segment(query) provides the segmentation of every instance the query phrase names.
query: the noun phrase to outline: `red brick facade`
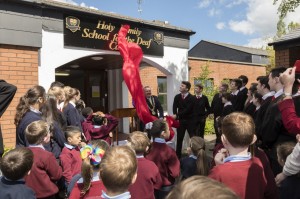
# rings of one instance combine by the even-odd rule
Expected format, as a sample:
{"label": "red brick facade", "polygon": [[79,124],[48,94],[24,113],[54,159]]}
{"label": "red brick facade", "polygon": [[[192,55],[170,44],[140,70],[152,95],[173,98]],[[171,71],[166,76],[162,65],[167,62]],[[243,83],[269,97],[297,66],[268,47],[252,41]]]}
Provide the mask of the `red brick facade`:
{"label": "red brick facade", "polygon": [[290,56],[289,49],[284,49],[282,50],[276,50],[275,53],[275,65],[278,66],[289,66],[290,58]]}
{"label": "red brick facade", "polygon": [[[145,66],[147,67],[142,67],[140,70],[140,75],[143,87],[144,86],[148,86],[151,88],[152,94],[157,96],[158,92],[158,86],[157,77],[165,77],[165,74],[164,74],[158,69],[154,67],[150,66]],[[129,107],[132,107],[132,98],[130,94],[129,95]]]}
{"label": "red brick facade", "polygon": [[17,92],[15,96],[10,105],[3,115],[1,119],[1,124],[5,147],[14,147],[15,145],[16,128],[14,124],[14,118],[17,105],[21,96],[31,87],[38,84],[38,48],[4,45],[0,44],[0,78],[16,86],[17,86]]}
{"label": "red brick facade", "polygon": [[209,78],[213,78],[215,87],[216,86],[218,86],[223,79],[231,79],[236,78],[241,75],[246,75],[249,79],[247,87],[248,86],[253,82],[256,82],[257,77],[262,75],[266,75],[266,68],[262,66],[253,65],[236,63],[220,62],[213,61],[207,62],[207,60],[205,60],[189,59],[190,75],[189,80],[193,86],[194,79],[200,76],[201,71],[202,73],[201,67],[208,63],[209,69],[212,73],[209,76]]}

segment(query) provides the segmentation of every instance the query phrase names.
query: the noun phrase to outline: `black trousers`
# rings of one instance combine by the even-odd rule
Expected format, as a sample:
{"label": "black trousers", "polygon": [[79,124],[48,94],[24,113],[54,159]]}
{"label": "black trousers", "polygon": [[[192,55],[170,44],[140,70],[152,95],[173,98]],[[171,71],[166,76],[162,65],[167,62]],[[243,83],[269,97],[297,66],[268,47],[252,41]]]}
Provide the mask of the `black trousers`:
{"label": "black trousers", "polygon": [[186,130],[187,130],[190,137],[194,136],[194,126],[192,121],[186,120],[179,120],[180,124],[179,128],[177,130],[177,137],[176,152],[177,156],[180,160],[181,157],[182,149],[182,144],[185,134]]}
{"label": "black trousers", "polygon": [[194,132],[195,136],[198,136],[204,138],[205,125],[206,121],[206,117],[204,115],[203,117],[199,117],[198,119],[194,121]]}
{"label": "black trousers", "polygon": [[215,145],[219,144],[220,142],[221,144],[221,132],[219,132],[217,123],[216,118],[219,116],[215,116],[214,119],[214,126],[216,137],[216,141]]}

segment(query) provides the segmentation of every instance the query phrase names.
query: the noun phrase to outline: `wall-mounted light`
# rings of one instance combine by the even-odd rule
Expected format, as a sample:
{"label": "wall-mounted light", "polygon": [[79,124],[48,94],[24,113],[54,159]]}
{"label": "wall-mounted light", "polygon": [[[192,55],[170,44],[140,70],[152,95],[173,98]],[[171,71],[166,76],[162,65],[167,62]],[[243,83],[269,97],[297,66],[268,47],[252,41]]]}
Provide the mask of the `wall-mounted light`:
{"label": "wall-mounted light", "polygon": [[98,61],[103,59],[103,57],[99,56],[95,56],[90,58],[93,60]]}
{"label": "wall-mounted light", "polygon": [[71,73],[65,72],[55,72],[55,76],[69,76],[70,74]]}

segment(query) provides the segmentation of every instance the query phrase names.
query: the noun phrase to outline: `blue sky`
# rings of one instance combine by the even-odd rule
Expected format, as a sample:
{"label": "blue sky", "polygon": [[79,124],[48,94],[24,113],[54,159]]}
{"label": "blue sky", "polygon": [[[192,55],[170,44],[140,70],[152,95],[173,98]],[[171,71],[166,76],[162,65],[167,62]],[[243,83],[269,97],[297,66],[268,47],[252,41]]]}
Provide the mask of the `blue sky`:
{"label": "blue sky", "polygon": [[[138,12],[138,5],[137,0],[56,0],[56,1],[74,4],[81,6],[119,14],[145,20],[155,20],[168,21],[169,24],[196,31],[195,35],[191,36],[190,49],[201,40],[208,40],[239,45],[259,48],[266,44],[276,33],[276,24],[278,19],[277,12],[278,5],[273,5],[273,0],[143,0],[141,4],[142,12]],[[298,8],[296,12],[289,14],[286,19],[286,23],[292,21],[300,23],[300,11]]]}

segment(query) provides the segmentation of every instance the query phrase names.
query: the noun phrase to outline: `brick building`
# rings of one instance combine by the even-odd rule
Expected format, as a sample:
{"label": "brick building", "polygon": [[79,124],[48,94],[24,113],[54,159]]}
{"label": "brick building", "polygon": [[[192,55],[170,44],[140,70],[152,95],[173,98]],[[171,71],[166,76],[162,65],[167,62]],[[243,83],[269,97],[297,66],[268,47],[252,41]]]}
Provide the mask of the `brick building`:
{"label": "brick building", "polygon": [[299,28],[292,31],[271,43],[269,45],[273,46],[275,51],[275,62],[276,66],[280,66],[289,67],[294,65],[295,61],[300,59],[300,28]]}

